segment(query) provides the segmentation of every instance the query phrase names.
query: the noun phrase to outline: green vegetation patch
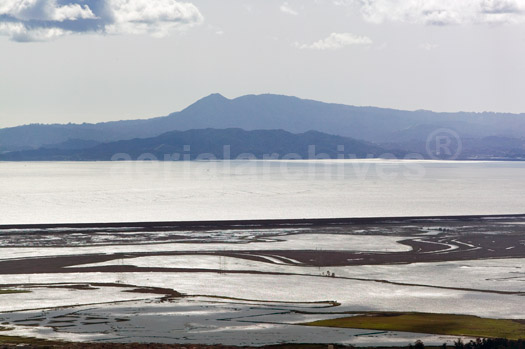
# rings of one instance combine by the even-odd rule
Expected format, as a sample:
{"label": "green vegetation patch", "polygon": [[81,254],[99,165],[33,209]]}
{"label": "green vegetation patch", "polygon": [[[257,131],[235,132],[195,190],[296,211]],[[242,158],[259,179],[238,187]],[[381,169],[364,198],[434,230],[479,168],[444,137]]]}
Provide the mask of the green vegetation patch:
{"label": "green vegetation patch", "polygon": [[517,340],[525,338],[525,322],[505,319],[491,319],[465,315],[422,313],[387,313],[376,312],[372,313],[360,314],[355,316],[326,320],[322,320],[303,324],[313,326],[348,328],[408,332],[432,334],[465,336],[487,338],[504,338]]}
{"label": "green vegetation patch", "polygon": [[65,342],[56,341],[52,341],[30,337],[8,336],[0,335],[0,345],[28,345],[34,347],[40,347],[45,348],[58,347],[62,346],[66,344]]}
{"label": "green vegetation patch", "polygon": [[4,294],[8,294],[25,293],[29,293],[32,291],[24,290],[6,289],[0,289],[0,295]]}

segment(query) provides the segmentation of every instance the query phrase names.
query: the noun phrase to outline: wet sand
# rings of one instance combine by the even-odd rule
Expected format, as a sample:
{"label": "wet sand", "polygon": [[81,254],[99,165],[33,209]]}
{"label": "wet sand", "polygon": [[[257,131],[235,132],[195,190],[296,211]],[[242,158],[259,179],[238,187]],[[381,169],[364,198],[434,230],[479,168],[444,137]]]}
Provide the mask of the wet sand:
{"label": "wet sand", "polygon": [[[240,231],[264,229],[271,238],[271,229],[291,229],[290,234],[332,234],[377,236],[383,235],[408,237],[398,243],[411,247],[409,252],[377,252],[320,250],[314,246],[300,250],[250,250],[249,242],[240,252],[223,248],[219,251],[174,251],[87,254],[22,258],[10,260],[0,260],[0,274],[108,272],[209,272],[210,269],[146,268],[126,266],[74,267],[78,265],[96,263],[140,257],[190,255],[218,255],[271,263],[265,256],[275,256],[294,259],[305,266],[348,266],[401,264],[501,258],[520,258],[525,256],[525,224],[525,215],[504,216],[426,217],[303,220],[235,221],[215,222],[133,223],[61,225],[0,226],[1,247],[71,247],[67,240],[79,235],[86,236],[83,243],[79,243],[74,246],[99,246],[122,245],[118,241],[90,242],[89,237],[116,228],[124,230],[111,231],[117,236],[125,231],[130,237],[124,244],[135,245],[134,234],[141,237],[140,243],[160,245],[173,242],[192,244],[197,242],[190,239],[192,231],[198,232],[223,229]],[[148,236],[148,231],[182,231],[191,232],[185,235],[159,236],[153,235],[144,243],[143,238]],[[232,273],[264,273],[251,271],[228,271]],[[206,243],[204,238],[197,243]]]}

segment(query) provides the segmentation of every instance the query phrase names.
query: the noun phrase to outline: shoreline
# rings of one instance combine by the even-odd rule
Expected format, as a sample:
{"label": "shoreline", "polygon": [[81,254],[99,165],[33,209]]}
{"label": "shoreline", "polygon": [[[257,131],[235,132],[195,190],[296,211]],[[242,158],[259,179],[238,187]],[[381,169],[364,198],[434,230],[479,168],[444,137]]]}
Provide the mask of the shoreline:
{"label": "shoreline", "polygon": [[105,228],[130,228],[184,230],[190,229],[195,230],[201,230],[218,228],[225,229],[241,229],[252,228],[263,229],[267,228],[308,227],[347,225],[376,224],[404,224],[414,222],[420,223],[441,221],[454,222],[483,220],[487,222],[497,220],[516,220],[525,219],[525,214],[496,214],[494,215],[462,215],[440,216],[412,216],[390,217],[367,217],[345,218],[315,218],[293,219],[272,219],[238,220],[181,221],[120,222],[78,223],[60,223],[38,224],[0,224],[0,233],[2,230],[21,229],[51,229],[70,228],[74,229]]}

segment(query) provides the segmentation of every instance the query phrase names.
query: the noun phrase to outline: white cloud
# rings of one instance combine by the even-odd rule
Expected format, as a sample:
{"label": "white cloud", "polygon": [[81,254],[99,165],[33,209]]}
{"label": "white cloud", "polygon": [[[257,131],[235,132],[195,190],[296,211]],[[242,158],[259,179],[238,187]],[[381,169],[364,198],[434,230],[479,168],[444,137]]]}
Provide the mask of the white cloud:
{"label": "white cloud", "polygon": [[413,23],[418,23],[434,25],[487,23],[517,23],[525,21],[525,1],[521,0],[334,0],[334,5],[345,6],[354,6],[361,13],[365,20],[375,23],[382,23],[387,21]]}
{"label": "white cloud", "polygon": [[0,8],[0,14],[7,15],[20,20],[26,21],[30,20],[49,21],[59,21],[95,18],[96,17],[87,5],[76,4],[58,5],[56,0],[4,0]]}
{"label": "white cloud", "polygon": [[67,4],[59,5],[57,0],[0,0],[0,35],[6,35],[16,41],[43,41],[73,33],[142,34],[149,34],[155,36],[165,36],[175,29],[184,29],[201,23],[203,18],[197,7],[192,4],[175,0],[70,0]]}
{"label": "white cloud", "polygon": [[78,4],[69,4],[71,5],[52,7],[52,16],[48,19],[58,21],[70,20],[85,19],[92,19],[96,17],[87,5],[82,6]]}
{"label": "white cloud", "polygon": [[435,49],[439,46],[436,44],[428,43],[424,43],[418,46],[424,50],[430,51]]}
{"label": "white cloud", "polygon": [[110,11],[113,13],[114,23],[106,27],[108,33],[120,33],[141,34],[148,33],[159,37],[168,35],[171,30],[180,27],[189,26],[202,22],[202,16],[198,10],[194,5],[186,3],[181,3],[171,0],[108,0]]}
{"label": "white cloud", "polygon": [[332,33],[326,38],[315,42],[310,44],[302,44],[296,43],[295,46],[301,49],[327,50],[331,50],[340,49],[346,46],[355,45],[367,45],[372,44],[372,40],[365,36],[360,36],[350,33]]}
{"label": "white cloud", "polygon": [[225,34],[224,30],[220,27],[213,25],[209,23],[208,22],[207,27],[209,31],[214,33],[215,34],[221,36]]}
{"label": "white cloud", "polygon": [[0,22],[0,35],[6,35],[10,37],[14,40],[20,42],[47,41],[67,34],[66,31],[59,28],[35,28],[30,30],[21,23],[12,23],[8,22],[6,23]]}
{"label": "white cloud", "polygon": [[284,2],[280,7],[281,12],[291,15],[297,16],[298,14],[298,12],[291,8],[288,2]]}

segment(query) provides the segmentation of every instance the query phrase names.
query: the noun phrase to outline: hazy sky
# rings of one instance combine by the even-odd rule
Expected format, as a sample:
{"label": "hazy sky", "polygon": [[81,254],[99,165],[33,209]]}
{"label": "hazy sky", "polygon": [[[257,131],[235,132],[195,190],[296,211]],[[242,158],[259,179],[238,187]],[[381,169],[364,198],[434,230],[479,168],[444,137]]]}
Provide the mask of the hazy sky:
{"label": "hazy sky", "polygon": [[245,94],[276,93],[345,104],[442,111],[486,111],[525,112],[525,0],[191,0],[184,2],[169,0],[0,0],[0,127],[31,123],[73,122],[77,123],[160,116],[179,110],[208,94],[218,92],[231,99]]}

